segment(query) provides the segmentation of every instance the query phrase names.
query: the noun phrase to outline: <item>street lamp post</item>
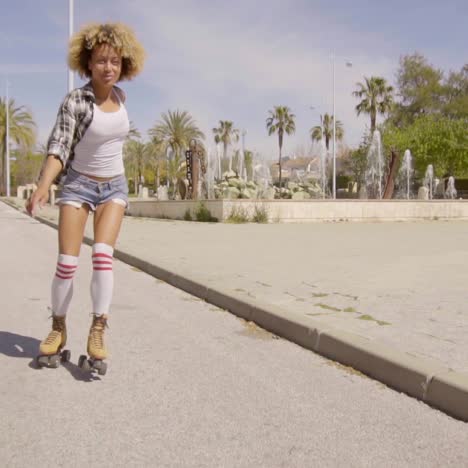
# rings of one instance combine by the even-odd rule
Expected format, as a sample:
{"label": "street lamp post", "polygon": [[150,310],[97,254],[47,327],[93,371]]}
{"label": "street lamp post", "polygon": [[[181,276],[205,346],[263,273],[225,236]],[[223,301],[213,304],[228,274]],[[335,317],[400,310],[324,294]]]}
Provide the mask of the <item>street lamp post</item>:
{"label": "street lamp post", "polygon": [[336,127],[335,104],[335,55],[333,52],[333,172],[332,189],[332,193],[333,199],[336,199]]}
{"label": "street lamp post", "polygon": [[[332,189],[332,193],[333,199],[336,199],[336,115],[335,92],[335,81],[336,83],[335,74],[335,52],[332,56],[333,70],[333,128],[333,172]],[[352,67],[352,62],[346,61],[345,63],[348,68]]]}
{"label": "street lamp post", "polygon": [[[322,152],[322,146],[320,148],[320,174],[322,194],[322,198],[325,198],[326,185],[325,168],[325,164],[326,158],[328,155],[328,152],[325,156]],[[321,137],[320,142],[321,146],[323,143],[324,136],[323,131],[323,121],[321,113],[320,115],[320,135]],[[315,106],[309,106],[311,110],[316,110],[318,111]]]}
{"label": "street lamp post", "polygon": [[[69,37],[70,39],[73,34],[73,29],[74,9],[74,0],[69,0]],[[70,93],[73,89],[74,85],[74,78],[73,71],[69,68],[68,75],[68,90]]]}
{"label": "street lamp post", "polygon": [[6,151],[5,173],[6,179],[6,196],[10,198],[10,162],[9,139],[9,84],[7,79],[6,84],[6,99],[5,103],[6,109],[5,108],[6,116],[6,143],[5,141]]}

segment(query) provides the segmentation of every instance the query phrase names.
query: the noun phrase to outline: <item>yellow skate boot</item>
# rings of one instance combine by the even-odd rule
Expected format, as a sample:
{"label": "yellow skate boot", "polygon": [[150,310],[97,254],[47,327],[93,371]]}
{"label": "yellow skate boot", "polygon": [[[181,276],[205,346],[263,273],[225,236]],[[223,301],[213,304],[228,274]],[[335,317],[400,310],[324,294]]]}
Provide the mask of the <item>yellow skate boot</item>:
{"label": "yellow skate boot", "polygon": [[104,343],[104,332],[107,325],[107,315],[93,315],[93,319],[88,338],[87,347],[87,352],[89,356],[89,360],[85,355],[80,356],[78,366],[85,371],[96,371],[100,375],[105,375],[107,369],[107,365],[104,361],[107,357],[108,353]]}
{"label": "yellow skate boot", "polygon": [[39,355],[36,360],[38,367],[50,367],[55,368],[59,367],[60,362],[69,362],[71,354],[69,350],[63,350],[64,347],[67,341],[66,318],[65,316],[58,316],[52,315],[52,329],[44,340],[40,343],[39,350]]}

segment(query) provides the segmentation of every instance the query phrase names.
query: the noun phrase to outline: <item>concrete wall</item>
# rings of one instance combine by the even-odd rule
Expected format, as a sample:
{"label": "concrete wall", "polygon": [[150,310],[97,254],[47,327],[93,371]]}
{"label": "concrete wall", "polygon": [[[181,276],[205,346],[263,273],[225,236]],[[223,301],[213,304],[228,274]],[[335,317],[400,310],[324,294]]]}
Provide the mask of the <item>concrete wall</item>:
{"label": "concrete wall", "polygon": [[[453,219],[468,220],[468,200],[433,200],[429,201],[411,200],[304,200],[240,200],[207,200],[203,202],[214,217],[221,221],[227,219],[235,207],[242,207],[251,217],[254,212],[256,206],[267,210],[269,222],[303,222],[326,221],[394,221],[439,219],[444,220]],[[129,215],[134,216],[177,219],[183,219],[185,213],[188,208],[193,216],[200,201],[159,201],[151,200],[131,200],[127,211]]]}

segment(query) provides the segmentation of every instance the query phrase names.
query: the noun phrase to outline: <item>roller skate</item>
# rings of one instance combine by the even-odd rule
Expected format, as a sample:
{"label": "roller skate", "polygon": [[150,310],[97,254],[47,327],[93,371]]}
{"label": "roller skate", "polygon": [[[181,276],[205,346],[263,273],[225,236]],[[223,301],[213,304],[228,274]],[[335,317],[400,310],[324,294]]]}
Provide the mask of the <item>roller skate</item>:
{"label": "roller skate", "polygon": [[107,350],[104,344],[104,331],[107,325],[107,315],[93,315],[93,319],[88,338],[87,347],[87,352],[89,356],[81,355],[78,362],[78,366],[84,371],[91,372],[96,372],[100,375],[105,375],[107,370],[107,363],[103,361],[107,358]]}
{"label": "roller skate", "polygon": [[52,328],[45,340],[40,343],[39,354],[36,359],[37,366],[41,368],[43,367],[58,368],[61,362],[69,362],[70,360],[71,354],[69,350],[63,350],[67,340],[67,333],[66,329],[65,316],[58,316],[52,315]]}

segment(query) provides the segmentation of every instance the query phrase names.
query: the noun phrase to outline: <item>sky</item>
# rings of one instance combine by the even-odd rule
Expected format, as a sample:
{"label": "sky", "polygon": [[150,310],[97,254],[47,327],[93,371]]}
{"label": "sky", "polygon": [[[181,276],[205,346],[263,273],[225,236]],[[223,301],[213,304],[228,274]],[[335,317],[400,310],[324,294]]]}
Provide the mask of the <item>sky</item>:
{"label": "sky", "polygon": [[[355,107],[358,101],[351,94],[364,76],[383,76],[393,85],[401,56],[418,52],[424,55],[432,65],[445,71],[459,70],[468,60],[468,1],[464,0],[352,0],[235,0],[74,0],[74,30],[89,22],[123,22],[131,26],[147,51],[147,58],[143,72],[132,81],[120,83],[127,94],[127,108],[132,121],[146,140],[148,130],[169,110],[188,110],[205,134],[207,148],[214,146],[212,128],[218,126],[219,120],[231,120],[238,129],[245,130],[245,146],[267,158],[276,158],[278,153],[278,137],[268,136],[265,123],[269,110],[279,105],[288,106],[296,117],[296,133],[285,138],[283,154],[292,156],[310,148],[310,128],[320,123],[320,115],[332,111],[334,94],[337,119],[343,122],[345,134],[344,144],[358,146],[369,120],[367,116],[356,117]],[[55,121],[57,110],[68,89],[66,59],[68,43],[68,0],[0,0],[2,14],[0,18],[0,95],[5,95],[6,81],[10,82],[9,93],[17,105],[24,105],[32,114],[37,126],[38,143],[45,143]],[[335,58],[335,93],[333,93],[333,53]],[[76,75],[75,87],[86,83]],[[351,68],[344,66],[349,61],[353,63]]]}

